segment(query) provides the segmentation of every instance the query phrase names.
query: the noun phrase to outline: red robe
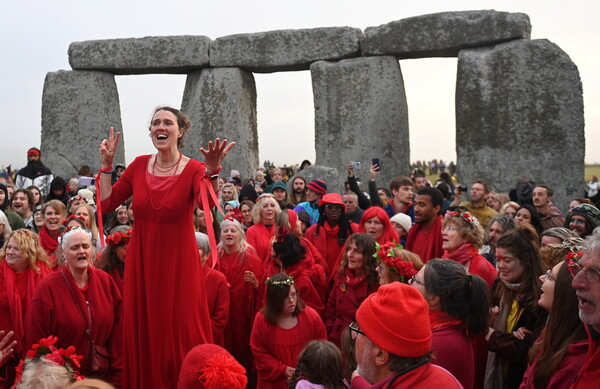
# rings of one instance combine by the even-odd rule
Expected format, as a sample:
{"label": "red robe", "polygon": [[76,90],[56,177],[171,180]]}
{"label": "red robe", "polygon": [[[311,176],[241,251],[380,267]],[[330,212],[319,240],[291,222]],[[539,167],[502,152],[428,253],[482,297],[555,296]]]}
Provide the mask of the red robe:
{"label": "red robe", "polygon": [[212,334],[202,270],[194,233],[193,209],[196,202],[208,214],[213,203],[201,200],[207,189],[206,166],[202,163],[191,159],[179,175],[168,177],[156,177],[147,171],[150,155],[136,157],[113,187],[111,197],[101,203],[103,214],[109,213],[132,195],[135,224],[128,247],[126,261],[124,304],[124,386],[129,389],[161,387],[165,388],[176,388],[181,364],[189,350],[199,344],[212,342]]}
{"label": "red robe", "polygon": [[414,224],[408,232],[405,249],[415,253],[419,255],[424,263],[434,258],[441,258],[444,252],[442,248],[443,239],[441,230],[442,226],[442,216],[437,216],[429,231],[422,230],[422,224]]}
{"label": "red robe", "polygon": [[[219,269],[224,275],[228,282],[230,301],[230,307],[229,320],[225,329],[225,347],[233,356],[239,362],[249,371],[252,367],[252,358],[249,344],[253,318],[263,302],[259,301],[260,292],[264,277],[263,264],[251,248],[242,253],[236,252],[228,254],[223,251],[219,251]],[[244,281],[244,271],[252,271],[259,282],[259,288],[255,289],[251,284]]]}
{"label": "red robe", "polygon": [[38,263],[39,271],[36,273],[32,268],[28,267],[25,271],[17,273],[9,267],[5,260],[0,262],[0,329],[6,332],[13,331],[16,333],[11,340],[17,340],[16,352],[17,358],[10,359],[4,366],[0,367],[0,375],[5,381],[0,381],[0,386],[10,387],[13,382],[15,374],[14,370],[18,363],[18,358],[23,357],[27,349],[25,327],[26,315],[36,287],[44,277],[52,273],[52,270],[43,263]]}
{"label": "red robe", "polygon": [[[319,224],[315,224],[308,228],[305,235],[307,240],[311,242],[325,259],[329,270],[327,276],[328,283],[330,281],[338,270],[340,260],[344,245],[339,245],[338,240],[339,225],[332,228],[326,220],[325,223],[319,228]],[[358,232],[359,226],[354,223],[350,223],[352,233]],[[317,235],[317,228],[319,232]]]}
{"label": "red robe", "polygon": [[270,262],[272,255],[272,242],[274,235],[273,226],[268,227],[262,223],[255,224],[248,229],[246,233],[246,238],[248,242],[255,249],[258,256],[265,266]]}
{"label": "red robe", "polygon": [[299,353],[311,340],[320,339],[326,339],[326,333],[324,325],[318,314],[311,308],[307,306],[298,316],[298,324],[292,328],[285,329],[275,324],[267,322],[262,312],[257,313],[252,329],[251,344],[252,352],[254,356],[256,368],[258,373],[258,384],[257,389],[287,389],[287,379],[284,372],[288,366],[296,368]]}
{"label": "red robe", "polygon": [[364,275],[358,278],[347,268],[345,273],[336,275],[333,288],[330,293],[327,303],[325,316],[326,318],[325,322],[329,340],[334,343],[339,347],[342,333],[349,324],[355,320],[355,314],[357,309],[367,296],[377,291],[379,285],[369,285],[369,279]]}
{"label": "red robe", "polygon": [[[111,370],[108,376],[103,378],[120,387],[122,378],[123,357],[122,298],[113,280],[104,272],[93,267],[88,267],[88,275],[87,292],[83,292],[77,285],[68,267],[62,267],[60,270],[44,278],[37,287],[27,317],[27,343],[29,348],[40,339],[53,335],[59,337],[55,347],[65,349],[71,345],[75,346],[77,354],[84,355],[80,372],[85,376],[87,372],[85,367],[89,341],[85,330],[91,327],[91,337],[95,344],[109,348]],[[88,320],[91,315],[91,326]],[[89,316],[87,303],[89,301]],[[77,308],[78,304],[81,314]]]}
{"label": "red robe", "polygon": [[224,334],[225,328],[229,320],[230,310],[230,299],[229,290],[225,276],[219,271],[204,265],[203,270],[205,277],[207,295],[207,299],[209,310],[214,343],[223,347],[225,343],[224,338]]}

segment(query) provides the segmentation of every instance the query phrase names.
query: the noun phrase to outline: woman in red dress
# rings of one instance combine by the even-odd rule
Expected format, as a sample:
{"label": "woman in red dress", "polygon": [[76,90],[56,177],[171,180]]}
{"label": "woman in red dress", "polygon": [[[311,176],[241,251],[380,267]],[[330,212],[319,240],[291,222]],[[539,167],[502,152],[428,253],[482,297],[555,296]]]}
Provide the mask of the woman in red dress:
{"label": "woman in red dress", "polygon": [[351,322],[355,321],[355,312],[367,296],[377,291],[379,283],[378,274],[376,270],[376,262],[373,256],[376,252],[374,238],[368,234],[357,233],[350,236],[343,252],[341,261],[334,280],[334,285],[329,295],[325,315],[325,322],[329,339],[339,347],[341,343],[341,335],[343,331]]}
{"label": "woman in red dress", "polygon": [[288,387],[288,381],[294,374],[299,355],[303,348],[312,340],[326,338],[326,333],[324,325],[318,314],[311,308],[305,305],[298,295],[294,285],[293,278],[281,273],[267,279],[266,303],[264,309],[257,314],[252,329],[251,346],[258,375],[258,384],[257,389],[284,389]]}
{"label": "woman in red dress", "polygon": [[103,140],[100,149],[102,166],[99,182],[102,214],[109,213],[134,194],[132,205],[135,216],[135,225],[127,251],[124,298],[124,386],[131,389],[157,387],[175,389],[181,364],[188,351],[198,344],[212,342],[212,336],[200,261],[194,235],[193,210],[196,203],[209,214],[213,202],[208,201],[210,189],[215,190],[221,161],[234,145],[218,139],[209,143],[208,150],[200,149],[205,157],[205,164],[184,156],[179,150],[184,135],[192,124],[182,111],[169,107],[162,107],[155,110],[150,127],[150,136],[158,154],[137,157],[127,168],[115,185],[111,187],[112,164],[120,135],[111,128],[108,139]]}
{"label": "woman in red dress", "polygon": [[25,229],[20,229],[10,233],[7,237],[4,245],[0,251],[0,328],[6,332],[14,331],[14,338],[17,342],[16,349],[17,359],[10,359],[6,365],[0,367],[0,376],[6,380],[2,384],[7,388],[11,386],[14,379],[15,368],[19,358],[23,357],[27,349],[25,339],[25,316],[28,309],[36,287],[43,278],[52,272],[48,265],[47,254],[40,245],[38,235]]}
{"label": "woman in red dress", "polygon": [[263,262],[266,269],[271,257],[271,252],[272,242],[275,232],[276,216],[281,212],[281,208],[270,192],[259,196],[255,205],[252,211],[255,224],[247,230],[247,236],[248,243],[254,247],[259,257]]}
{"label": "woman in red dress", "polygon": [[[58,337],[56,348],[67,348],[72,345],[84,357],[80,371],[84,376],[97,377],[110,382],[115,386],[122,387],[123,338],[122,317],[122,297],[116,285],[109,275],[93,266],[96,252],[91,242],[91,234],[80,228],[75,228],[64,234],[61,241],[60,255],[65,264],[57,271],[45,277],[39,284],[34,294],[27,316],[26,336],[29,349],[41,339],[52,335]],[[108,357],[106,369],[101,371],[94,369],[91,343],[96,347],[105,348],[99,353]]]}
{"label": "woman in red dress", "polygon": [[261,304],[259,300],[260,292],[259,286],[264,276],[263,264],[256,254],[255,250],[246,241],[241,224],[236,220],[226,218],[221,224],[221,240],[218,247],[218,268],[225,276],[229,285],[230,301],[230,311],[229,320],[225,330],[225,347],[250,373],[252,369],[252,357],[249,345],[253,319]]}

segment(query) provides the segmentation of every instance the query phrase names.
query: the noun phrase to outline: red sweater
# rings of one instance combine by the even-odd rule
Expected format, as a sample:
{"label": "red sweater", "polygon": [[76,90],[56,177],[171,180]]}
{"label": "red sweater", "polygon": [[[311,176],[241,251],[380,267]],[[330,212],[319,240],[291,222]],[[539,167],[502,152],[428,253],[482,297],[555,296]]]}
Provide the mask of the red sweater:
{"label": "red sweater", "polygon": [[[104,272],[93,267],[88,268],[88,281],[86,294],[78,287],[68,269],[64,267],[58,271],[46,277],[40,282],[32,300],[30,309],[27,316],[27,342],[29,348],[40,339],[53,335],[58,337],[56,348],[66,348],[72,345],[76,347],[76,353],[84,356],[81,373],[86,376],[85,359],[88,354],[88,347],[89,341],[86,332],[87,325],[91,327],[91,338],[97,345],[107,347],[110,354],[110,363],[111,371],[106,379],[116,386],[121,386],[122,359],[123,355],[122,330],[122,298],[112,278]],[[87,315],[88,309],[85,302],[89,303],[89,316]],[[69,283],[75,295],[74,299]],[[91,315],[91,326],[88,321]],[[78,305],[83,315],[78,311]]]}
{"label": "red sweater", "polygon": [[280,389],[287,388],[287,380],[285,373],[287,366],[296,367],[299,353],[311,340],[320,339],[326,339],[326,332],[322,321],[318,314],[311,308],[307,306],[298,316],[298,323],[292,328],[286,329],[266,321],[262,312],[257,313],[253,326],[250,345],[254,356],[256,369],[258,373],[258,384],[257,389]]}

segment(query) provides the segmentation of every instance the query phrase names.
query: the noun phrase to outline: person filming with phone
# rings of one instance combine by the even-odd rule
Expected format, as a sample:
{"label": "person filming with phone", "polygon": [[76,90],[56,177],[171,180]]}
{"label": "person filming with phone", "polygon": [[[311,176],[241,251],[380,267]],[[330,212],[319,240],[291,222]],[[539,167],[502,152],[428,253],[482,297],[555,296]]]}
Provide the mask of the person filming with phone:
{"label": "person filming with phone", "polygon": [[496,211],[487,205],[485,200],[486,196],[489,192],[488,186],[482,181],[475,181],[471,186],[470,195],[471,201],[461,201],[463,195],[467,188],[459,185],[458,184],[454,192],[455,198],[451,205],[452,206],[462,206],[468,209],[469,212],[474,215],[481,224],[485,228],[490,220],[499,214]]}

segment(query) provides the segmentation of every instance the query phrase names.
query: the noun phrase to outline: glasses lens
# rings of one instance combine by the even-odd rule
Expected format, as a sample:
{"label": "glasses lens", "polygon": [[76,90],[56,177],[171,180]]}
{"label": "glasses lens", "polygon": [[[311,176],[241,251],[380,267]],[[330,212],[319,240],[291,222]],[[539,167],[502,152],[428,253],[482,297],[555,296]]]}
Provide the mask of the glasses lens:
{"label": "glasses lens", "polygon": [[589,283],[596,283],[600,281],[600,274],[598,273],[598,269],[594,269],[596,268],[592,269],[586,269],[585,271],[585,275]]}

